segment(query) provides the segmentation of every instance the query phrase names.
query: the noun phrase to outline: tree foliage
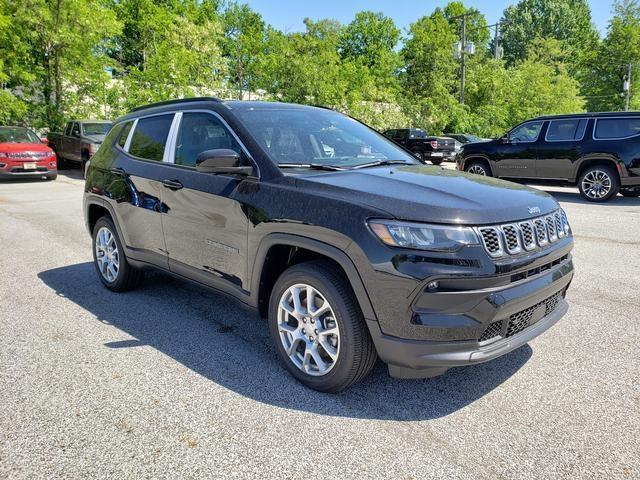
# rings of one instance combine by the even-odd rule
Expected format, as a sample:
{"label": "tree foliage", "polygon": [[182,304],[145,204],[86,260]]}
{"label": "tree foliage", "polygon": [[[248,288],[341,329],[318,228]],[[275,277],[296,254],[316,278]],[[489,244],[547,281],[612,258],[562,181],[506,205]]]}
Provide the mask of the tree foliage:
{"label": "tree foliage", "polygon": [[[112,118],[140,104],[180,97],[202,95],[284,101],[325,105],[343,111],[380,129],[413,126],[437,133],[454,130],[496,137],[517,122],[538,114],[580,111],[584,109],[621,109],[625,99],[620,95],[626,64],[632,64],[634,76],[640,76],[640,9],[637,0],[618,0],[605,39],[600,39],[592,24],[587,0],[521,0],[503,11],[505,60],[493,59],[491,33],[484,15],[456,0],[413,22],[404,35],[391,19],[380,12],[362,11],[346,26],[332,19],[305,20],[302,32],[282,32],[265,23],[261,15],[242,2],[213,0],[0,0],[0,123],[19,123],[54,129],[70,116]],[[476,44],[476,53],[466,57],[465,105],[460,104],[460,62],[453,56],[453,44],[460,40],[462,14],[466,16],[467,38]],[[631,107],[640,108],[640,95],[631,95]]]}

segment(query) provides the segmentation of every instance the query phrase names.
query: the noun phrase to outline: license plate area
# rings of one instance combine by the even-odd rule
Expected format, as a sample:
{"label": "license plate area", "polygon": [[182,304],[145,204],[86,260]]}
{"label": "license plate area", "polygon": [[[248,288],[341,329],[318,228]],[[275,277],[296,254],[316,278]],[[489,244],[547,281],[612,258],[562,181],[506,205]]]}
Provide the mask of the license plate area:
{"label": "license plate area", "polygon": [[23,169],[26,170],[36,170],[36,169],[37,166],[35,162],[27,162],[23,163]]}

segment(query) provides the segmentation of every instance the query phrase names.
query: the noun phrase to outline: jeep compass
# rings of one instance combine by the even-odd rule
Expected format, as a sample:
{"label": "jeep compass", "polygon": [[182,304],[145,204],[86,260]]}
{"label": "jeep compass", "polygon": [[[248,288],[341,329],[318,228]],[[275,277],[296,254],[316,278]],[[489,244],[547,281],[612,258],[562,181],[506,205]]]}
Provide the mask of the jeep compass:
{"label": "jeep compass", "polygon": [[275,349],[285,368],[303,384],[320,391],[337,392],[366,377],[379,357],[395,378],[435,377],[450,368],[488,361],[514,350],[553,326],[568,311],[565,295],[573,275],[571,230],[564,212],[549,194],[493,178],[422,165],[410,152],[360,122],[329,109],[280,103],[223,101],[208,97],[159,103],[137,109],[117,120],[88,166],[84,198],[85,221],[93,241],[92,248],[97,276],[106,288],[118,293],[139,286],[147,269],[158,269],[232,296],[255,309],[266,318]]}

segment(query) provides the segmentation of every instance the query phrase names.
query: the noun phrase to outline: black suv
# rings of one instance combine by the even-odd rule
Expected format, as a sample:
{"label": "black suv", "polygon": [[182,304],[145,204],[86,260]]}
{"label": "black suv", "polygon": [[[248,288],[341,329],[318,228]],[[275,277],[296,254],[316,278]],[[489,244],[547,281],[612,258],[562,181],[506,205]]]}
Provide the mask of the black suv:
{"label": "black suv", "polygon": [[459,169],[476,174],[504,178],[546,181],[551,180],[577,185],[582,196],[589,201],[600,202],[607,201],[619,192],[624,196],[635,197],[640,196],[640,112],[590,113],[570,115],[542,116],[519,124],[500,139],[487,142],[463,145],[457,160]]}
{"label": "black suv", "polygon": [[84,198],[85,221],[93,239],[93,253],[98,277],[107,288],[120,292],[139,285],[147,268],[158,269],[225,293],[256,309],[266,318],[276,350],[289,372],[308,386],[323,391],[339,391],[366,376],[379,356],[387,365],[395,377],[427,377],[441,374],[449,368],[487,361],[511,351],[548,329],[568,311],[564,296],[573,276],[571,231],[563,210],[551,196],[524,186],[425,165],[384,136],[353,119],[327,109],[289,104],[229,101],[207,98],[168,102],[141,108],[117,120],[88,167]]}

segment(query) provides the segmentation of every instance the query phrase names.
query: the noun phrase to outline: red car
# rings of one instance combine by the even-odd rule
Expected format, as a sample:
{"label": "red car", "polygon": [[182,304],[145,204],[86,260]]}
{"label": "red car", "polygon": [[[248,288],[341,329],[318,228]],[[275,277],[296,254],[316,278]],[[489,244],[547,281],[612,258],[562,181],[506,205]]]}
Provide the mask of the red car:
{"label": "red car", "polygon": [[57,177],[57,161],[55,152],[50,148],[32,131],[24,127],[0,126],[0,178],[21,177],[38,177],[53,180]]}

